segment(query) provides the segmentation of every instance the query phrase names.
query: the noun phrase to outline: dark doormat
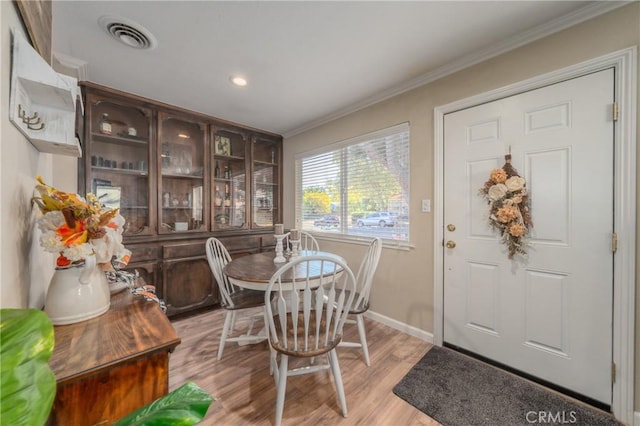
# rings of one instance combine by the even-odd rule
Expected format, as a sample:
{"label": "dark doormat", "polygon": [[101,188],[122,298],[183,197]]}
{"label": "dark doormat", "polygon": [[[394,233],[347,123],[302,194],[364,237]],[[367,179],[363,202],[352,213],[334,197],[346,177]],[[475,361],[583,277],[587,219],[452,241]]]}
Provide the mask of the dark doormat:
{"label": "dark doormat", "polygon": [[395,394],[440,423],[446,426],[462,426],[481,425],[485,426],[518,425],[528,426],[533,425],[621,425],[612,415],[572,401],[521,378],[447,348],[433,347],[392,390]]}

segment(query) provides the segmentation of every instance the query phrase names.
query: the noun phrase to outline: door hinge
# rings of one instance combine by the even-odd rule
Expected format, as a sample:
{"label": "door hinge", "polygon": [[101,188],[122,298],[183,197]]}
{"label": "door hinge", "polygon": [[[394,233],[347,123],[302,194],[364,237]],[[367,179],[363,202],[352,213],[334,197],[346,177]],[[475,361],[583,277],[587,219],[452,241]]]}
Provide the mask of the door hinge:
{"label": "door hinge", "polygon": [[611,248],[613,253],[616,253],[618,245],[618,237],[616,232],[613,232],[612,237]]}
{"label": "door hinge", "polygon": [[618,121],[619,115],[619,107],[617,102],[614,102],[612,108],[613,122]]}
{"label": "door hinge", "polygon": [[613,361],[611,364],[611,382],[614,383],[615,383],[616,379],[616,365]]}

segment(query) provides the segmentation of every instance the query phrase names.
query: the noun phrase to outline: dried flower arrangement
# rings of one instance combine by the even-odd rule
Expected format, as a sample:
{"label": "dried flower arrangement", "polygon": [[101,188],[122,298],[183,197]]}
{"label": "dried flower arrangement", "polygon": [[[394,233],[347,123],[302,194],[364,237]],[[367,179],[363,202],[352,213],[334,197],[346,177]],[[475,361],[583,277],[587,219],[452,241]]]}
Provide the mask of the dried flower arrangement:
{"label": "dried flower arrangement", "polygon": [[88,194],[86,199],[74,194],[60,191],[48,185],[38,175],[36,189],[40,196],[32,198],[43,214],[38,218],[37,222],[42,234],[40,241],[43,248],[48,252],[59,253],[56,264],[58,268],[63,268],[83,264],[87,256],[95,255],[97,263],[105,269],[110,270],[114,264],[123,267],[128,263],[131,253],[122,245],[122,234],[125,221],[117,209],[103,208],[94,194]]}
{"label": "dried flower arrangement", "polygon": [[511,163],[511,154],[505,156],[506,161],[502,168],[492,170],[489,178],[479,192],[482,197],[486,199],[490,207],[489,218],[490,226],[501,233],[501,242],[507,245],[509,260],[517,253],[527,255],[525,248],[530,229],[533,225],[529,207],[529,199],[525,179],[521,177]]}

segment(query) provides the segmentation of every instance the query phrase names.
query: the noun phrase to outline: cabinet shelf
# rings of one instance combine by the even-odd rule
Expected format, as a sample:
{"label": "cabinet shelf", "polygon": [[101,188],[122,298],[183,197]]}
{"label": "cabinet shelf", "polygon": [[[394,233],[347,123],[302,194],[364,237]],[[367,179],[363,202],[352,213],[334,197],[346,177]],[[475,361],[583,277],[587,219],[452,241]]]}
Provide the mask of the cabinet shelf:
{"label": "cabinet shelf", "polygon": [[255,159],[254,164],[259,165],[274,167],[277,167],[278,165],[277,163],[261,161]]}
{"label": "cabinet shelf", "polygon": [[169,173],[165,173],[163,172],[161,176],[164,178],[186,179],[200,180],[204,179],[202,175],[185,174]]}
{"label": "cabinet shelf", "polygon": [[122,206],[121,204],[120,208],[121,210],[125,209],[132,210],[142,210],[150,208],[147,206]]}
{"label": "cabinet shelf", "polygon": [[96,166],[92,166],[92,170],[98,172],[106,172],[120,174],[130,175],[142,177],[147,177],[149,172],[131,169],[116,168]]}
{"label": "cabinet shelf", "polygon": [[244,161],[246,157],[242,156],[228,155],[224,155],[214,154],[214,156],[215,160],[219,160],[223,161],[227,160],[232,161]]}
{"label": "cabinet shelf", "polygon": [[99,133],[93,132],[92,131],[91,136],[94,142],[101,142],[119,145],[133,146],[137,145],[146,149],[146,147],[149,143],[147,139],[136,137],[129,136],[107,135]]}

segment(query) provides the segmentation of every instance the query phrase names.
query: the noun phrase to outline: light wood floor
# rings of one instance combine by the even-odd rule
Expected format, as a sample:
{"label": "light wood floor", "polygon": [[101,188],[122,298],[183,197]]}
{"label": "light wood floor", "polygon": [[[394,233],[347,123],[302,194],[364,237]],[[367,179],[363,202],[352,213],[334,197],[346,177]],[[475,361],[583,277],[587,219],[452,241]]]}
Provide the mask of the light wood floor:
{"label": "light wood floor", "polygon": [[[421,340],[367,319],[366,324],[372,366],[367,367],[362,358],[361,350],[356,348],[339,348],[339,358],[348,406],[348,418],[343,418],[329,371],[288,378],[283,420],[283,425],[362,425],[373,426],[438,425],[438,423],[393,394],[392,389],[429,349],[431,345]],[[210,407],[202,425],[270,425],[274,423],[275,409],[275,386],[273,378],[269,373],[267,344],[263,342],[255,345],[239,346],[235,343],[227,343],[221,361],[216,359],[224,312],[219,309],[194,316],[173,321],[173,325],[182,341],[170,357],[170,389],[174,389],[187,381],[193,381],[217,399]],[[357,341],[357,333],[354,325],[346,325],[345,340]],[[241,331],[244,324],[239,323],[237,328]]]}

